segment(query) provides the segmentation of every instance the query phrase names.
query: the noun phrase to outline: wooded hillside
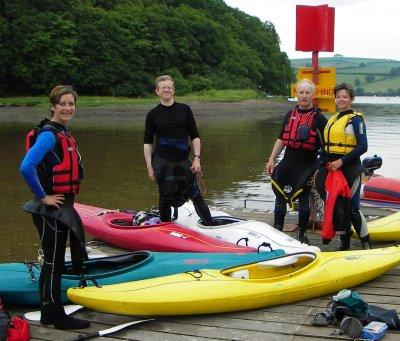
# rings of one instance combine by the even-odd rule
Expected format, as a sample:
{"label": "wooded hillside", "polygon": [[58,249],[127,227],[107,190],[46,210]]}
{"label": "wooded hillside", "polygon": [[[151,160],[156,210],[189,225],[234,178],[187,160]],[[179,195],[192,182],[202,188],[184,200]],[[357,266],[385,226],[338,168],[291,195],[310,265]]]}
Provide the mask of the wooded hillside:
{"label": "wooded hillside", "polygon": [[158,75],[168,73],[175,77],[178,93],[184,93],[206,89],[257,88],[271,94],[288,94],[288,87],[293,81],[293,74],[288,57],[279,47],[279,38],[273,25],[229,7],[221,0],[2,0],[0,4],[0,95],[29,95],[46,94],[56,83],[72,84],[81,95],[143,96],[153,91],[154,78]]}

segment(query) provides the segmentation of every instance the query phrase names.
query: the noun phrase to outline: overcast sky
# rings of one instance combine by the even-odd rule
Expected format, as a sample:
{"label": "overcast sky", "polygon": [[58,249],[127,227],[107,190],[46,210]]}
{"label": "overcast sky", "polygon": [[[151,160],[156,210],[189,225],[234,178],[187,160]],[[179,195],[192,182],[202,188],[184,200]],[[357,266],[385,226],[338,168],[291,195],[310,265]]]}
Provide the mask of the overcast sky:
{"label": "overcast sky", "polygon": [[246,13],[257,17],[263,22],[268,20],[273,23],[281,41],[281,50],[286,52],[290,58],[306,58],[311,57],[311,52],[295,51],[296,21],[296,5],[327,5],[335,8],[335,29],[334,52],[320,52],[319,57],[329,57],[336,53],[349,57],[378,58],[384,58],[400,60],[400,0],[333,0],[329,1],[297,0],[224,0],[230,7],[237,8]]}

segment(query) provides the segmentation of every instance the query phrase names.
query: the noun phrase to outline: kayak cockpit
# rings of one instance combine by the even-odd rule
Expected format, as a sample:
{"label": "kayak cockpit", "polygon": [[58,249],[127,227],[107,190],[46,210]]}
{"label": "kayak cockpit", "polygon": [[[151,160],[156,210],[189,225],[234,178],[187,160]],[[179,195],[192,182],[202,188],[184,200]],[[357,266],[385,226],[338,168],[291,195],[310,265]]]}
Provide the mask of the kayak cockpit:
{"label": "kayak cockpit", "polygon": [[298,253],[286,255],[279,257],[263,261],[232,268],[225,269],[220,272],[224,275],[235,278],[250,279],[263,279],[274,278],[290,274],[300,270],[312,263],[317,257],[317,255],[311,252],[301,252],[303,253]]}

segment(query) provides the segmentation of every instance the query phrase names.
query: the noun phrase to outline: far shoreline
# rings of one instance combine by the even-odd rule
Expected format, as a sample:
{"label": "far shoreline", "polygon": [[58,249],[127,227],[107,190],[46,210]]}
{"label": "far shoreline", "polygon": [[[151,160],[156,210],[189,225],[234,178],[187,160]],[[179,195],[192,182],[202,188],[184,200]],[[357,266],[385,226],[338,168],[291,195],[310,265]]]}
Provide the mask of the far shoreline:
{"label": "far shoreline", "polygon": [[[279,114],[285,114],[293,105],[293,103],[279,101],[271,99],[253,99],[249,100],[229,102],[223,101],[185,101],[192,109],[196,118],[217,119],[230,118],[228,119],[247,118],[264,118],[270,115]],[[93,122],[101,120],[106,121],[126,121],[143,120],[150,109],[154,107],[157,103],[129,106],[118,106],[106,105],[95,107],[89,107],[79,108],[79,100],[78,98],[77,109],[76,122],[89,121]],[[49,116],[49,113],[44,106],[4,106],[0,108],[0,122],[36,122],[44,117]],[[177,99],[178,103],[181,100]]]}
{"label": "far shoreline", "polygon": [[[251,99],[236,101],[183,101],[178,98],[177,101],[187,103],[192,109],[196,118],[201,121],[222,120],[257,119],[263,119],[279,115],[283,115],[295,106],[297,102],[289,101],[285,101],[281,98]],[[77,113],[76,118],[73,123],[74,126],[79,125],[85,126],[98,125],[121,124],[143,122],[149,110],[159,103],[156,101],[131,105],[111,105],[107,104],[89,107],[79,107],[79,100],[78,98]],[[36,124],[45,117],[50,117],[50,111],[44,105],[28,106],[23,105],[21,106],[0,106],[0,123],[31,123]],[[354,103],[355,109],[359,108],[368,115],[382,110],[382,106],[398,106],[400,104],[384,101],[373,103]]]}

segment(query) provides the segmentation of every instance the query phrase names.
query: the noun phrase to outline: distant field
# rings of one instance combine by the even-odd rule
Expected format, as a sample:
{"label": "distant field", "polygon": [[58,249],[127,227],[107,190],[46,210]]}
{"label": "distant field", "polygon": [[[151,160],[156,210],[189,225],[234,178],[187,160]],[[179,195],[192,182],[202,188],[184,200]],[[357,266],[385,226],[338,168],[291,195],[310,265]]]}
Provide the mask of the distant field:
{"label": "distant field", "polygon": [[[357,94],[374,95],[379,95],[400,96],[400,61],[385,59],[357,58],[348,57],[328,57],[324,58],[319,58],[319,66],[322,67],[332,66],[336,68],[336,83],[347,82],[353,85],[356,89]],[[291,60],[292,66],[295,70],[299,67],[307,67],[311,66],[311,59],[309,58]],[[398,68],[398,74],[393,74],[392,70]]]}

